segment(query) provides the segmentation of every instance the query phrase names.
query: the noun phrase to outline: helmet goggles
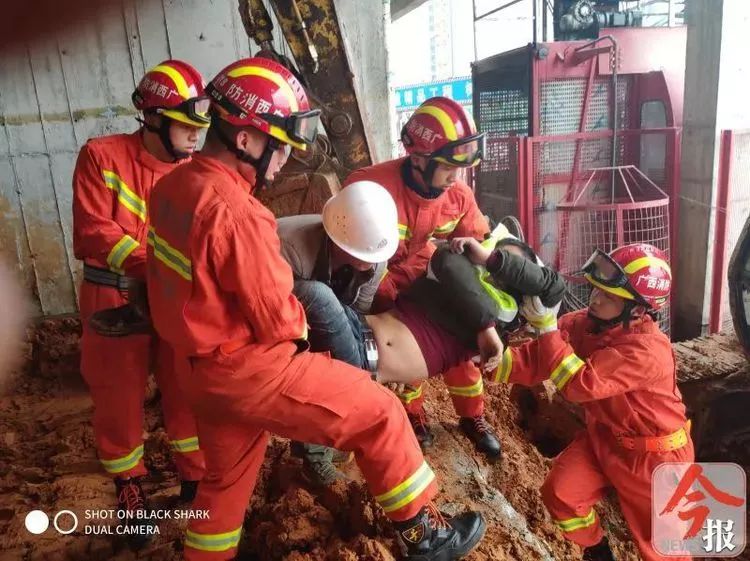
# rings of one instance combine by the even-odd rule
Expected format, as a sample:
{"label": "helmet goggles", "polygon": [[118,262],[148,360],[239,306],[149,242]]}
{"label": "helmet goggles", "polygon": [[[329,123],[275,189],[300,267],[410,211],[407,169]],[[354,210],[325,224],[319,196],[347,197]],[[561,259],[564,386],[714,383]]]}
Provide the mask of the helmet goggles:
{"label": "helmet goggles", "polygon": [[591,256],[583,266],[581,271],[592,284],[618,296],[629,298],[649,308],[652,306],[635,290],[630,282],[629,277],[623,269],[611,256],[597,248]]}
{"label": "helmet goggles", "polygon": [[210,104],[210,98],[206,96],[202,96],[185,100],[177,106],[170,109],[184,114],[190,119],[199,123],[210,124],[210,118],[209,114]]}
{"label": "helmet goggles", "polygon": [[308,111],[293,113],[286,117],[275,114],[267,113],[258,114],[258,116],[270,124],[279,128],[285,132],[291,140],[304,144],[310,144],[314,142],[317,136],[321,110],[319,109],[313,109]]}
{"label": "helmet goggles", "polygon": [[450,142],[428,155],[429,158],[443,164],[456,167],[475,167],[481,160],[486,150],[486,136],[483,132]]}

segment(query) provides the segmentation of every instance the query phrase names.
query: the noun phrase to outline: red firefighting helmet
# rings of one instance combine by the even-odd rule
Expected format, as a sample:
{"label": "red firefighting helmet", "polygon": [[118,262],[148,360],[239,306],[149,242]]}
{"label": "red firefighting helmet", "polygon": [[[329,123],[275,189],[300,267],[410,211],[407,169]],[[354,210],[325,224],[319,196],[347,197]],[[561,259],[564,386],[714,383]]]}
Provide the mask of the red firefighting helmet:
{"label": "red firefighting helmet", "polygon": [[311,110],[307,95],[299,81],[287,68],[270,59],[254,57],[240,60],[231,64],[222,70],[207,86],[206,91],[211,98],[217,116],[233,125],[240,126],[252,126],[286,144],[305,150],[307,145],[315,140],[318,128],[320,110]]}
{"label": "red firefighting helmet", "polygon": [[445,97],[434,97],[427,100],[417,109],[404,126],[401,132],[401,139],[407,153],[424,156],[432,160],[452,166],[469,167],[475,166],[481,161],[485,148],[485,135],[478,133],[472,118],[459,103]]}
{"label": "red firefighting helmet", "polygon": [[208,113],[210,102],[209,98],[205,95],[203,79],[199,72],[188,63],[178,60],[166,60],[148,71],[141,80],[132,95],[132,100],[136,109],[145,113],[156,113],[177,121],[194,126],[204,128],[210,124]]}
{"label": "red firefighting helmet", "polygon": [[630,244],[615,249],[609,255],[597,249],[583,268],[585,278],[594,286],[609,293],[645,306],[652,310],[658,310],[668,301],[672,280],[671,269],[663,252],[650,244]]}

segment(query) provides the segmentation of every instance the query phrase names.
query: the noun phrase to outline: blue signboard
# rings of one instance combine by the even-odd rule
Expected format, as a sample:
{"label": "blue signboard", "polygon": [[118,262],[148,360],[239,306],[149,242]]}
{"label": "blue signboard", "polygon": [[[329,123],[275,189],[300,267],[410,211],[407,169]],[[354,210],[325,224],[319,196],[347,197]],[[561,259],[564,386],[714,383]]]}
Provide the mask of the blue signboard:
{"label": "blue signboard", "polygon": [[433,82],[411,86],[399,87],[395,89],[396,109],[401,111],[405,110],[414,109],[427,99],[436,96],[442,96],[450,98],[462,104],[471,104],[472,100],[472,82],[470,77],[465,77]]}

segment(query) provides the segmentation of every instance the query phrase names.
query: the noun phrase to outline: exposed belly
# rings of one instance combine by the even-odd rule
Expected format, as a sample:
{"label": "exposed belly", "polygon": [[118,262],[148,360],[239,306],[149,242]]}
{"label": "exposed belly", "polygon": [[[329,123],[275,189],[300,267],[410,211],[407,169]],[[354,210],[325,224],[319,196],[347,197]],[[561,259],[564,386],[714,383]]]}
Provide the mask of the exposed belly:
{"label": "exposed belly", "polygon": [[404,323],[400,321],[394,312],[390,311],[380,314],[366,316],[366,320],[372,331],[377,344],[379,356],[378,371],[378,382],[388,382],[411,383],[425,380],[428,376],[428,371],[426,362],[414,336]]}

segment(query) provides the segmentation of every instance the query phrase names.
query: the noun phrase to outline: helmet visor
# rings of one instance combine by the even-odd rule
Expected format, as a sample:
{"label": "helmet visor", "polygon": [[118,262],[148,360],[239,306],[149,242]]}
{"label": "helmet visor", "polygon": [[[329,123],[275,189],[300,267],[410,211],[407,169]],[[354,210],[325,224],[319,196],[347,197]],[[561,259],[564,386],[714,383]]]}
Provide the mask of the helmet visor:
{"label": "helmet visor", "polygon": [[472,167],[478,164],[481,160],[485,152],[486,138],[484,132],[451,142],[447,144],[431,154],[430,158],[445,164],[458,167]]}
{"label": "helmet visor", "polygon": [[594,280],[603,285],[610,288],[625,288],[628,284],[628,277],[621,267],[608,255],[597,248],[592,255],[584,265],[582,269],[582,272],[591,276]]}
{"label": "helmet visor", "polygon": [[294,113],[286,117],[268,113],[258,115],[270,124],[280,128],[284,131],[291,140],[304,144],[310,144],[314,142],[317,136],[318,128],[320,121],[320,109],[316,109],[308,111]]}

